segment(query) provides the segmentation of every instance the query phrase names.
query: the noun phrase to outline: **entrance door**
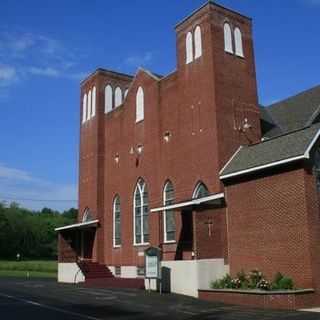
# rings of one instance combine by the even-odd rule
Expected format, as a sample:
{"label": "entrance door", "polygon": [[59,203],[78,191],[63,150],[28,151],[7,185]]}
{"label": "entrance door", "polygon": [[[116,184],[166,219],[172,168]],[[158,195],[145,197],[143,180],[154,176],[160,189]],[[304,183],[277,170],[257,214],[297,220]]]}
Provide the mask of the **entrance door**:
{"label": "entrance door", "polygon": [[95,231],[93,230],[84,230],[86,231],[82,231],[82,258],[87,260],[91,260],[92,259],[93,245],[94,245]]}
{"label": "entrance door", "polygon": [[181,213],[181,230],[179,239],[177,247],[176,258],[178,260],[188,260],[192,259],[193,243],[193,221],[192,210],[182,210]]}

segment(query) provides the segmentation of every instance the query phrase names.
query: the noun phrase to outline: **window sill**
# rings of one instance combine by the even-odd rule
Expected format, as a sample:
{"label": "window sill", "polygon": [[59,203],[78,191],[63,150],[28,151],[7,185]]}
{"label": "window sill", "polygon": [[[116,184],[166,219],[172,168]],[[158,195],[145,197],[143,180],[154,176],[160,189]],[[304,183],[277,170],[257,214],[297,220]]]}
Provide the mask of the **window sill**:
{"label": "window sill", "polygon": [[143,119],[136,120],[136,124],[140,123],[144,121],[144,117]]}
{"label": "window sill", "polygon": [[142,243],[138,244],[134,243],[133,245],[134,247],[138,247],[149,246],[150,245],[149,241],[148,243]]}
{"label": "window sill", "polygon": [[178,242],[175,240],[172,240],[168,241],[164,241],[163,243],[164,245],[169,244],[175,244]]}
{"label": "window sill", "polygon": [[121,245],[113,245],[113,249],[117,249],[121,248]]}

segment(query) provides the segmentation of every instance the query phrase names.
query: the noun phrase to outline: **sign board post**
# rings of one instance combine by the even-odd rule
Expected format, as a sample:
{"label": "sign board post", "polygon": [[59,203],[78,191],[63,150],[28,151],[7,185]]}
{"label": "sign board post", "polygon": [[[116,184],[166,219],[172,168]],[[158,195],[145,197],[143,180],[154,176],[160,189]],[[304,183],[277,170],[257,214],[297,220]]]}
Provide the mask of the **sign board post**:
{"label": "sign board post", "polygon": [[161,256],[161,251],[159,248],[155,247],[150,247],[145,250],[145,278],[149,280],[149,292],[151,289],[151,279],[156,279],[154,280],[160,281],[160,294],[161,292],[161,270],[160,266]]}

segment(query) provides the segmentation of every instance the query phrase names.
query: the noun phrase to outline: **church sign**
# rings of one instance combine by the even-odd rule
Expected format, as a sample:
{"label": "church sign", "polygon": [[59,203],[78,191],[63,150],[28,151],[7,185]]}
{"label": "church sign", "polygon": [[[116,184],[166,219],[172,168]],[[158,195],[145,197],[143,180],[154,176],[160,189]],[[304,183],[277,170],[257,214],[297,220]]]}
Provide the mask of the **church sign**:
{"label": "church sign", "polygon": [[145,250],[145,278],[152,279],[159,279],[161,278],[160,269],[160,255],[161,257],[160,249],[156,247],[149,247],[149,248]]}

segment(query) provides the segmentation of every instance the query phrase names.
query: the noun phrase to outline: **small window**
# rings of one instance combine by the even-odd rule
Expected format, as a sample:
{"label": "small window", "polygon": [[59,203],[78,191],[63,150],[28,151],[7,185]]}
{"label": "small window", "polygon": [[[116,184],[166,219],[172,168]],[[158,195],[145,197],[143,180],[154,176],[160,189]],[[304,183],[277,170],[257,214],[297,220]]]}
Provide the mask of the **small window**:
{"label": "small window", "polygon": [[93,221],[93,218],[91,212],[89,208],[86,208],[84,211],[83,215],[82,222],[88,222]]}
{"label": "small window", "polygon": [[200,26],[197,26],[195,30],[194,37],[195,35],[195,59],[196,59],[202,56],[202,41],[201,30]]}
{"label": "small window", "polygon": [[[164,210],[164,241],[167,242],[171,242],[175,241],[175,234],[176,230],[175,219],[175,214],[174,210],[170,209],[172,210]],[[172,183],[169,181],[165,184],[163,197],[164,202],[164,206],[168,206],[174,204],[174,189]]]}
{"label": "small window", "polygon": [[193,60],[193,37],[191,32],[188,32],[186,38],[186,64],[188,64],[192,62]]}
{"label": "small window", "polygon": [[134,244],[145,244],[149,242],[149,215],[148,194],[147,187],[145,183],[142,179],[139,179],[134,194]]}
{"label": "small window", "polygon": [[92,114],[91,112],[92,117],[94,117],[96,113],[96,87],[94,87],[92,93]]}
{"label": "small window", "polygon": [[117,87],[115,90],[115,107],[117,107],[121,105],[122,103],[122,91],[120,87]]}
{"label": "small window", "polygon": [[145,268],[142,266],[138,266],[137,269],[137,276],[141,276],[139,277],[144,276],[145,276]]}
{"label": "small window", "polygon": [[87,115],[87,119],[88,121],[91,117],[92,103],[92,91],[90,90],[88,94],[88,106]]}
{"label": "small window", "polygon": [[202,198],[208,196],[209,196],[209,192],[207,187],[202,183],[198,183],[198,184],[195,189],[193,194],[193,198],[196,199]]}
{"label": "small window", "polygon": [[124,97],[126,98],[129,90],[127,88],[124,93]]}
{"label": "small window", "polygon": [[87,116],[87,94],[84,94],[83,99],[83,103],[82,118],[82,123],[86,122]]}
{"label": "small window", "polygon": [[114,200],[113,207],[113,243],[114,247],[117,247],[121,245],[121,218],[120,201],[120,197],[118,196],[116,196]]}
{"label": "small window", "polygon": [[243,47],[242,34],[239,28],[237,27],[234,32],[235,38],[235,51],[236,55],[240,57],[244,57]]}
{"label": "small window", "polygon": [[229,24],[227,23],[225,23],[224,26],[224,37],[225,51],[233,54],[232,34],[231,28]]}
{"label": "small window", "polygon": [[109,85],[107,85],[105,89],[105,113],[112,111],[113,105],[113,91],[111,86]]}
{"label": "small window", "polygon": [[137,91],[136,100],[136,122],[138,122],[144,119],[144,92],[142,88],[143,87],[139,87]]}

